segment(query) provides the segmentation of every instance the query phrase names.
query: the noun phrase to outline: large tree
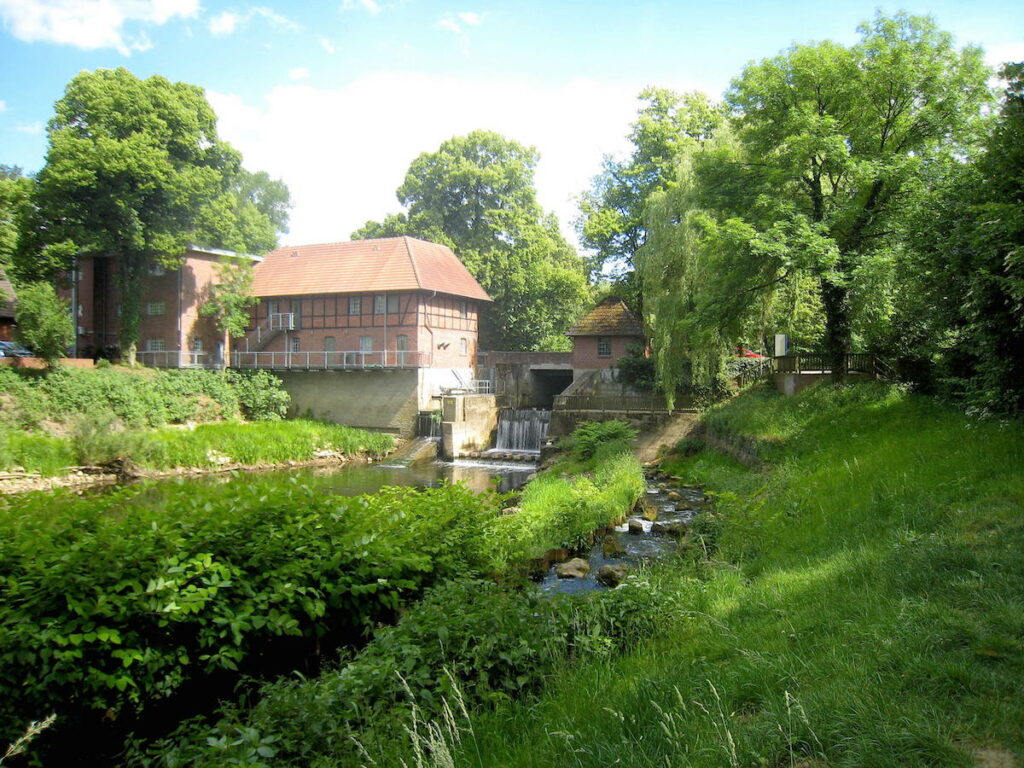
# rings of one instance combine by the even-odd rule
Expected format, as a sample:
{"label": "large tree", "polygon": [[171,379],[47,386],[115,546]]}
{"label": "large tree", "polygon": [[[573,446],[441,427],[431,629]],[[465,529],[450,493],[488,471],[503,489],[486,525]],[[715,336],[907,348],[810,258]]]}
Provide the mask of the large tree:
{"label": "large tree", "polygon": [[142,81],[123,68],[80,73],[69,83],[48,126],[49,145],[45,166],[38,176],[33,208],[19,250],[19,273],[28,278],[50,277],[71,267],[77,255],[115,257],[121,305],[120,340],[124,356],[133,361],[138,335],[141,277],[154,261],[174,269],[190,243],[261,252],[274,246],[287,201],[280,202],[283,186],[270,189],[269,208],[279,216],[262,211],[260,192],[268,183],[243,171],[240,154],[217,136],[215,115],[201,88],[155,76]]}
{"label": "large tree", "polygon": [[407,212],[389,215],[382,223],[370,222],[352,235],[353,239],[410,235],[449,245],[495,301],[481,323],[481,346],[493,349],[522,349],[549,348],[565,343],[561,334],[576,319],[588,295],[583,262],[560,233],[555,216],[543,212],[536,198],[533,172],[539,156],[534,148],[528,148],[492,132],[478,131],[445,141],[436,152],[422,154],[413,161],[397,195]]}
{"label": "large tree", "polygon": [[[878,276],[897,252],[894,236],[899,218],[921,189],[922,179],[931,163],[957,154],[976,137],[980,108],[990,96],[985,82],[990,74],[977,47],[956,48],[950,35],[939,30],[931,19],[898,14],[892,17],[879,16],[860,27],[861,41],[850,48],[829,42],[795,46],[782,55],[748,66],[726,94],[750,171],[774,191],[743,218],[752,228],[751,238],[784,241],[794,232],[814,233],[813,247],[801,253],[799,247],[768,250],[776,272],[812,276],[818,283],[825,320],[825,346],[838,377],[843,375],[858,312],[858,278]],[[761,273],[774,271],[770,263]]]}
{"label": "large tree", "polygon": [[9,266],[16,249],[22,222],[28,207],[33,185],[32,180],[22,174],[22,170],[15,166],[0,165],[0,268]]}
{"label": "large tree", "polygon": [[907,371],[928,380],[928,363],[937,361],[937,383],[980,411],[1015,414],[1024,413],[1024,63],[1008,64],[1001,73],[1008,83],[1000,109],[981,152],[968,163],[960,156],[935,171],[931,193],[921,198],[906,229],[907,257],[898,276],[905,298],[899,306],[900,340],[908,340],[900,351],[915,366]]}
{"label": "large tree", "polygon": [[643,103],[628,135],[633,147],[630,157],[620,160],[606,156],[601,173],[594,180],[591,189],[582,195],[580,203],[581,215],[578,224],[583,245],[592,251],[589,267],[594,278],[605,269],[622,278],[632,269],[634,256],[646,240],[645,206],[651,194],[664,189],[674,180],[681,153],[711,138],[724,122],[724,111],[700,92],[680,94],[667,89],[650,87],[641,92],[639,98]]}

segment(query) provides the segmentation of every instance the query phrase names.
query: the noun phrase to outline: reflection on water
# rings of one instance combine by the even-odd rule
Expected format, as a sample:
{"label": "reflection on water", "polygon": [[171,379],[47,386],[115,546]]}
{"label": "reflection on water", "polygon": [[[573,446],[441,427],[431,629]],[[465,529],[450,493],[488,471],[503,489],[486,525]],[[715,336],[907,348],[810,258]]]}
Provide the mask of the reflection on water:
{"label": "reflection on water", "polygon": [[402,464],[390,464],[386,462],[376,464],[355,463],[323,467],[307,467],[287,469],[194,476],[154,482],[143,493],[146,500],[152,502],[161,496],[161,490],[179,487],[183,484],[193,487],[215,486],[230,483],[273,484],[275,480],[293,482],[323,494],[352,496],[374,493],[387,486],[439,487],[443,482],[460,483],[477,493],[497,488],[501,492],[513,490],[524,484],[530,474],[535,471],[535,465],[527,463],[503,463],[478,461],[435,462],[406,465]]}

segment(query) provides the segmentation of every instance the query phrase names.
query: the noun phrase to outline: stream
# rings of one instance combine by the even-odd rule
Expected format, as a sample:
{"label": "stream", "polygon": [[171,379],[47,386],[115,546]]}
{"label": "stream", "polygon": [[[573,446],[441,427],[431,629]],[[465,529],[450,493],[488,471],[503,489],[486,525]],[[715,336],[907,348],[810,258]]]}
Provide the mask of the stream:
{"label": "stream", "polygon": [[557,574],[558,563],[552,564],[540,582],[539,590],[550,593],[578,593],[608,588],[597,579],[598,570],[604,565],[625,565],[630,570],[641,564],[677,550],[679,545],[679,529],[688,526],[693,517],[705,508],[705,497],[702,488],[680,486],[674,487],[663,482],[655,482],[648,478],[646,492],[647,500],[657,513],[656,521],[645,520],[639,513],[632,512],[625,522],[614,527],[614,535],[626,552],[617,556],[605,556],[601,536],[597,537],[589,552],[580,556],[589,561],[590,571],[580,578],[560,578]]}

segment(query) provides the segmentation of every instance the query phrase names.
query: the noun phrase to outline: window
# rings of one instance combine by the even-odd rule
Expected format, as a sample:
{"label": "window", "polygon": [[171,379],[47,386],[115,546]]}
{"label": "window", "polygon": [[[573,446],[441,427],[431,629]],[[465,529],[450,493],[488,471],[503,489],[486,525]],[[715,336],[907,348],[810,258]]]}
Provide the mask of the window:
{"label": "window", "polygon": [[336,351],[336,341],[334,336],[328,336],[324,338],[324,352],[328,353],[332,353]]}
{"label": "window", "polygon": [[384,314],[386,307],[386,299],[385,295],[374,295],[373,312],[375,314]]}
{"label": "window", "polygon": [[276,300],[271,300],[267,302],[267,308],[268,316],[274,315],[279,313],[279,302]]}
{"label": "window", "polygon": [[360,351],[365,353],[373,351],[373,338],[370,336],[360,336]]}
{"label": "window", "polygon": [[154,316],[165,314],[165,302],[161,301],[151,301],[153,302],[148,302],[146,310],[147,315]]}
{"label": "window", "polygon": [[203,350],[203,342],[201,338],[197,338],[193,340],[192,347],[192,351],[195,353],[201,353]]}
{"label": "window", "polygon": [[146,339],[146,352],[152,352],[163,351],[166,349],[165,340],[161,338],[156,339]]}
{"label": "window", "polygon": [[597,341],[598,357],[611,357],[611,342],[609,337],[598,337]]}
{"label": "window", "polygon": [[290,340],[290,351],[294,353],[299,352],[301,347],[300,338],[296,336],[292,336]]}
{"label": "window", "polygon": [[467,302],[463,300],[458,302],[459,317],[464,319],[468,317],[468,309]]}
{"label": "window", "polygon": [[387,310],[388,314],[397,314],[400,310],[399,295],[387,295]]}
{"label": "window", "polygon": [[349,298],[348,311],[349,315],[361,315],[361,297],[354,296]]}
{"label": "window", "polygon": [[465,338],[460,338],[460,355],[468,355],[468,340]]}
{"label": "window", "polygon": [[148,275],[156,277],[163,276],[166,272],[165,268],[161,264],[157,263],[151,263],[148,267]]}
{"label": "window", "polygon": [[404,351],[408,350],[408,336],[403,334],[396,335],[396,349],[399,351]]}

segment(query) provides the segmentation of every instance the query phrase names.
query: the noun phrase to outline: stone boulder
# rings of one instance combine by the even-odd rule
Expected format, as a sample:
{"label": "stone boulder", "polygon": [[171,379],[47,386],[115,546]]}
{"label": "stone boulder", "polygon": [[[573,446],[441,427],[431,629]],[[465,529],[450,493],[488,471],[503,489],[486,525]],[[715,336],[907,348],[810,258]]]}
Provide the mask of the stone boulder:
{"label": "stone boulder", "polygon": [[636,518],[631,518],[628,522],[628,531],[630,534],[637,535],[644,533],[643,524],[641,520]]}
{"label": "stone boulder", "polygon": [[583,578],[590,572],[590,566],[587,560],[580,558],[573,558],[565,562],[558,564],[555,569],[556,577],[562,579]]}
{"label": "stone boulder", "polygon": [[666,535],[678,538],[685,536],[687,531],[687,524],[683,521],[671,521],[673,522],[655,523],[652,527],[652,533],[659,535]]}
{"label": "stone boulder", "polygon": [[602,552],[605,557],[620,557],[625,555],[626,551],[619,539],[614,533],[608,533],[602,540]]}
{"label": "stone boulder", "polygon": [[628,570],[627,566],[619,564],[614,565],[603,565],[597,570],[596,578],[599,583],[611,588],[617,587],[626,577]]}

